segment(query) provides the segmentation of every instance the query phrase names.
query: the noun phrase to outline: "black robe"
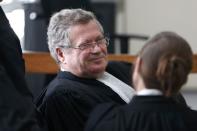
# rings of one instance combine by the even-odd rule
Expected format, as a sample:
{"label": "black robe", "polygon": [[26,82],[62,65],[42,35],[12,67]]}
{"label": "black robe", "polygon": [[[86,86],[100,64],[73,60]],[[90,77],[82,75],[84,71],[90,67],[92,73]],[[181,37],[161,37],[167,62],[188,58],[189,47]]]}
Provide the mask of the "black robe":
{"label": "black robe", "polygon": [[0,130],[3,131],[38,131],[43,130],[38,124],[35,107],[32,100],[32,95],[30,91],[27,86],[25,79],[25,66],[24,61],[22,56],[22,52],[19,40],[18,38],[10,26],[9,22],[4,13],[1,7],[0,8]]}
{"label": "black robe", "polygon": [[[109,102],[114,102],[118,104],[126,104],[115,92],[111,90],[111,88],[98,81],[94,79],[88,79],[80,78],[68,72],[59,72],[57,76],[43,92],[40,96],[36,101],[37,106],[41,113],[45,118],[48,124],[49,130],[54,131],[83,131],[85,123],[90,113],[94,107],[100,103]],[[131,65],[127,63],[112,62],[107,66],[107,71],[121,80],[130,85],[131,75]]]}
{"label": "black robe", "polygon": [[163,96],[134,96],[130,103],[128,105],[120,106],[111,103],[103,104],[99,105],[91,114],[87,123],[85,131],[197,131],[197,112],[182,104],[178,103],[172,98],[166,98]]}
{"label": "black robe", "polygon": [[30,91],[27,87],[27,85],[25,81],[25,67],[24,60],[22,56],[22,52],[19,39],[18,38],[10,26],[9,22],[6,17],[1,7],[0,8],[0,61],[1,65],[3,65],[6,70],[8,75],[16,87],[17,90],[24,95],[31,95]]}

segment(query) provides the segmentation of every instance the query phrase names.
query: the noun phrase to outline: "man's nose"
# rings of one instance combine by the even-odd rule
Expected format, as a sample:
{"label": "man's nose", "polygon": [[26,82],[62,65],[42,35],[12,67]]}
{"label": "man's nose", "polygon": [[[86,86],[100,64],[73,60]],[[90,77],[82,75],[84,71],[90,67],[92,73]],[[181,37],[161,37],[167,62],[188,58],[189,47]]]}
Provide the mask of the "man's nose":
{"label": "man's nose", "polygon": [[94,46],[92,47],[92,51],[96,52],[101,51],[101,46],[100,48],[99,44],[96,43],[98,42],[94,42]]}

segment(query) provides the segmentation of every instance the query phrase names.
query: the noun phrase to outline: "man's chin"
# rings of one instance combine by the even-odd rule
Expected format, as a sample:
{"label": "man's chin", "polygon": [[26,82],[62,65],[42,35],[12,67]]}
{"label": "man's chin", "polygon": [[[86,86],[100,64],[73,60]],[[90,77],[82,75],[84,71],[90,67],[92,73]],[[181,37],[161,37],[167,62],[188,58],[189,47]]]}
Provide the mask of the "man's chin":
{"label": "man's chin", "polygon": [[103,73],[105,70],[104,66],[103,68],[96,68],[91,70],[92,73]]}
{"label": "man's chin", "polygon": [[101,67],[99,68],[93,68],[89,70],[91,73],[93,75],[97,77],[98,77],[104,73],[106,67]]}
{"label": "man's chin", "polygon": [[106,59],[102,58],[98,59],[96,59],[92,61],[93,64],[98,65],[104,65],[102,64],[106,63]]}

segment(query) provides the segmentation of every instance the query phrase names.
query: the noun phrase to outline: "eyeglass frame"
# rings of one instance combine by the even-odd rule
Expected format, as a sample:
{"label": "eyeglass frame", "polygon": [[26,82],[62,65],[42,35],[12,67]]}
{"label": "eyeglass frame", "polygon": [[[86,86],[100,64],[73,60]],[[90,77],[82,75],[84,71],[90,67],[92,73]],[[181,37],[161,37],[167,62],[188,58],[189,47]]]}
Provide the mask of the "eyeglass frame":
{"label": "eyeglass frame", "polygon": [[[71,45],[66,48],[70,48],[77,49],[84,51],[83,50],[91,49],[95,48],[95,46],[101,47],[102,45],[102,44],[106,46],[107,48],[109,45],[109,40],[111,40],[107,37],[105,36],[93,42],[89,42],[81,44],[80,45],[75,47],[71,46]],[[103,41],[104,39],[105,41],[106,42]]]}

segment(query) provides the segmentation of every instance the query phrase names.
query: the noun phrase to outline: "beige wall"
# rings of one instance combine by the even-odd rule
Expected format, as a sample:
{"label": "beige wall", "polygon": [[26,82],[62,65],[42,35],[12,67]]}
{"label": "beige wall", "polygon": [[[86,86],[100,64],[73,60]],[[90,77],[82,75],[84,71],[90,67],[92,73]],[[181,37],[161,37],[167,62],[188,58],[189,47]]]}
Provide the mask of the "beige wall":
{"label": "beige wall", "polygon": [[195,0],[125,0],[125,11],[127,18],[127,32],[132,32],[149,34],[151,35],[163,30],[170,30],[175,31],[187,39],[190,43],[193,48],[193,52],[197,53],[197,41],[196,37],[197,33],[197,14],[196,16],[197,8],[197,1]]}
{"label": "beige wall", "polygon": [[[196,52],[197,54],[197,13],[196,15],[197,9],[197,1],[195,0],[120,0],[118,7],[119,7],[117,21],[117,32],[145,34],[150,36],[155,34],[156,33],[161,31],[168,30],[174,31],[176,32],[185,38],[190,44],[195,54]],[[141,47],[142,45],[143,47],[144,42],[132,41],[131,40],[130,49],[130,54],[136,54]],[[189,79],[189,81],[186,86],[192,89],[195,88],[197,89],[197,75],[191,75]]]}

